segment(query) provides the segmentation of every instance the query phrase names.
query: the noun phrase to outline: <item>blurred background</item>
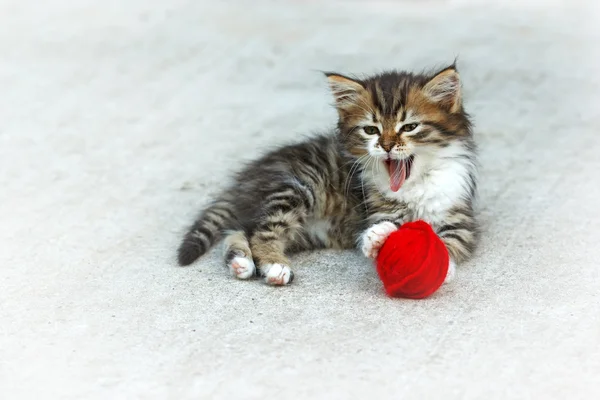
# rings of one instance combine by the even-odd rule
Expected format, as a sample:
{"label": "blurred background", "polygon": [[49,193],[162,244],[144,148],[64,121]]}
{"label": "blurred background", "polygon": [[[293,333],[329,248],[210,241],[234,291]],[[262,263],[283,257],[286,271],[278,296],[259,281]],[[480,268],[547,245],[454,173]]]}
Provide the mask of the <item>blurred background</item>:
{"label": "blurred background", "polygon": [[[585,398],[598,393],[600,322],[598,251],[599,90],[599,9],[595,1],[296,1],[0,0],[0,267],[0,396],[7,399],[30,398],[364,398]],[[391,301],[385,297],[373,268],[355,253],[325,251],[296,257],[297,283],[283,290],[232,280],[224,270],[218,249],[189,269],[175,268],[174,252],[184,228],[237,167],[275,145],[334,127],[336,115],[321,70],[360,75],[391,69],[418,71],[447,65],[458,58],[467,111],[473,116],[481,157],[480,208],[484,237],[475,259],[458,272],[457,282],[425,302]]]}

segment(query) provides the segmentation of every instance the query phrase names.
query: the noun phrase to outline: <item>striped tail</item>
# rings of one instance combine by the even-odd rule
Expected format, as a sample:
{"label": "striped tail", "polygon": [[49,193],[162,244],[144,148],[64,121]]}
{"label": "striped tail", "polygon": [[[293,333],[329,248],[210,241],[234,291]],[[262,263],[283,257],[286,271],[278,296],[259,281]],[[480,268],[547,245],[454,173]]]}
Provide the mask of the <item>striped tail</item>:
{"label": "striped tail", "polygon": [[178,261],[181,266],[188,266],[204,254],[217,242],[222,238],[224,230],[233,228],[236,224],[236,220],[231,203],[225,200],[218,200],[205,209],[200,216],[194,223],[184,238],[178,250]]}

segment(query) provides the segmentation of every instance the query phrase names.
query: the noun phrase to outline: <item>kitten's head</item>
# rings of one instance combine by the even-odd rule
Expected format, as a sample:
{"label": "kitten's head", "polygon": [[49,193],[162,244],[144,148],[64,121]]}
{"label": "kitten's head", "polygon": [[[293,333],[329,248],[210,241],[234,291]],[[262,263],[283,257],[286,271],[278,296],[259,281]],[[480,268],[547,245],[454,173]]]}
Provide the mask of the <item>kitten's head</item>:
{"label": "kitten's head", "polygon": [[456,67],[452,65],[438,72],[427,75],[418,75],[402,72],[388,72],[364,79],[356,79],[334,73],[326,74],[335,99],[339,118],[340,139],[348,151],[364,163],[373,161],[384,164],[388,171],[391,191],[397,191],[410,176],[413,161],[421,155],[433,155],[471,135],[468,117],[462,108],[460,79]]}

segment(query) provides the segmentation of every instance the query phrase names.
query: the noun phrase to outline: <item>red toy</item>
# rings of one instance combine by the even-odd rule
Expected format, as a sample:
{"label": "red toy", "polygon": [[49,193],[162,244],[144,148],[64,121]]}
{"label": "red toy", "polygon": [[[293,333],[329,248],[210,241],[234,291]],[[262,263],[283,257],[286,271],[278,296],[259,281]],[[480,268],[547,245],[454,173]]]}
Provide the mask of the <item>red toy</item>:
{"label": "red toy", "polygon": [[392,297],[401,297],[415,299],[420,299],[430,296],[442,285],[447,275],[449,263],[449,256],[445,245],[433,230],[429,224],[423,221],[407,222],[388,237],[382,247],[376,260],[378,273],[388,295]]}

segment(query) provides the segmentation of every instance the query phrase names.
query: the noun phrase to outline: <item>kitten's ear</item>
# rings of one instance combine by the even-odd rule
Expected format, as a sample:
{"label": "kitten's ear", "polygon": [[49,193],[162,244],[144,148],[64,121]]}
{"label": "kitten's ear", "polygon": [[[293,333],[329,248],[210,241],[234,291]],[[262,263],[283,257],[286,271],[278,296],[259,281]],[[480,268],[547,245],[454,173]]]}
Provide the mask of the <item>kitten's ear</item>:
{"label": "kitten's ear", "polygon": [[455,112],[459,110],[461,105],[461,86],[459,74],[454,66],[451,66],[438,73],[426,83],[423,89],[423,93],[433,101],[438,103],[449,109],[451,112]]}
{"label": "kitten's ear", "polygon": [[329,83],[330,88],[334,96],[338,108],[343,108],[350,105],[354,105],[362,94],[364,93],[365,89],[361,82],[335,73],[325,73]]}

